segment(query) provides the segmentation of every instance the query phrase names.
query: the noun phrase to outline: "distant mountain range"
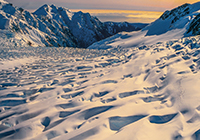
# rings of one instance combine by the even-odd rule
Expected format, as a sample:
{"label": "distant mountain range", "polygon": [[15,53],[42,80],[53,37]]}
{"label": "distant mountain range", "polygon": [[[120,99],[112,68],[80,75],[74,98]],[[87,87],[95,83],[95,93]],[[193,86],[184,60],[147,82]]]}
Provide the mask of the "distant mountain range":
{"label": "distant mountain range", "polygon": [[0,2],[0,29],[4,30],[8,30],[12,32],[14,36],[22,39],[30,45],[33,46],[40,46],[71,47],[86,48],[95,42],[99,41],[115,34],[122,31],[136,31],[141,29],[148,24],[133,23],[133,24],[125,22],[117,23],[111,22],[107,22],[103,23],[96,17],[91,16],[89,13],[84,13],[80,11],[78,12],[72,12],[68,9],[63,7],[57,7],[54,5],[49,6],[45,4],[33,13],[31,13],[21,8],[15,7],[11,4],[2,0]]}

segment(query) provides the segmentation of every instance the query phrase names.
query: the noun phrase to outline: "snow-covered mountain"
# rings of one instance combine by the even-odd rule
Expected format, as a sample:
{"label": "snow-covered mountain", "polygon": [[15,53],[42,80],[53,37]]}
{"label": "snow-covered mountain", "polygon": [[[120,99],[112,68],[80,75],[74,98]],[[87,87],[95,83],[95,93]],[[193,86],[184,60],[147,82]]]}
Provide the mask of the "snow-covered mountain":
{"label": "snow-covered mountain", "polygon": [[141,31],[129,33],[120,33],[116,35],[111,37],[110,39],[108,38],[99,42],[97,42],[90,46],[89,48],[93,48],[106,49],[112,47],[120,46],[127,47],[155,44],[155,43],[174,39],[179,39],[183,37],[200,34],[200,28],[199,30],[200,24],[200,2],[196,2],[198,3],[190,4],[183,4],[183,5],[173,9],[169,11],[168,10],[163,13],[160,18],[150,24],[141,30]]}
{"label": "snow-covered mountain", "polygon": [[16,36],[22,39],[29,44],[33,46],[41,45],[46,46],[52,46],[75,47],[80,47],[85,48],[97,41],[104,39],[121,31],[130,31],[139,30],[147,24],[130,24],[125,22],[123,23],[103,23],[97,18],[92,16],[88,13],[77,12],[73,13],[69,9],[61,7],[57,7],[53,5],[50,6],[45,4],[33,13],[31,13],[21,8],[14,7],[12,4],[2,1],[1,0],[0,7],[0,29],[8,30],[12,32],[16,33]]}

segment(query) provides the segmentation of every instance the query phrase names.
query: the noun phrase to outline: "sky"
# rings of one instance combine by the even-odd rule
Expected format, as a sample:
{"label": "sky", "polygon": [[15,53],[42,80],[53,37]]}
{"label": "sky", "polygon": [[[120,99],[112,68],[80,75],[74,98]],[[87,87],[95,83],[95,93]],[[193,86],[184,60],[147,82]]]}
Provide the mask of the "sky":
{"label": "sky", "polygon": [[74,12],[81,11],[90,13],[92,16],[96,16],[98,18],[103,22],[110,21],[118,22],[122,22],[126,21],[132,23],[150,23],[160,17],[165,10],[169,10],[185,3],[191,3],[198,2],[198,0],[5,0],[13,4],[18,7],[21,7],[32,12],[33,12],[41,6],[45,4],[50,4],[48,5],[54,4],[54,5],[68,8]]}
{"label": "sky", "polygon": [[125,10],[131,10],[158,11],[164,11],[164,10],[173,8],[185,3],[193,3],[199,1],[197,0],[5,0],[7,1],[14,4],[16,6],[21,7],[25,9],[31,10],[36,9],[44,4],[54,4],[58,6],[61,6],[66,7],[70,9],[106,9]]}
{"label": "sky", "polygon": [[[101,21],[105,22],[106,21],[112,21],[119,22],[126,21],[132,23],[149,23],[153,21],[159,17],[161,16],[162,12],[154,11],[146,11],[128,10],[109,10],[91,9],[81,9],[81,10],[81,11],[85,13],[88,12],[93,16],[94,16],[98,17]],[[72,9],[73,12],[78,12],[80,9],[76,9]]]}

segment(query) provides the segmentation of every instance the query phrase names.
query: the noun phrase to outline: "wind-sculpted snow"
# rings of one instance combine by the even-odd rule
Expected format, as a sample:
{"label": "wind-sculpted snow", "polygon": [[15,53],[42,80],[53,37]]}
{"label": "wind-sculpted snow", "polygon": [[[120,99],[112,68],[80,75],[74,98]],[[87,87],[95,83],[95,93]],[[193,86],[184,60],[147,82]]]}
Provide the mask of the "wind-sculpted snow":
{"label": "wind-sculpted snow", "polygon": [[70,48],[64,48],[24,47],[23,41],[15,40],[11,37],[1,41],[0,54],[1,59],[0,64],[0,139],[4,140],[21,139],[27,140],[50,139],[60,140],[67,139],[73,140],[92,139],[104,140],[117,139],[142,139],[146,140],[153,139],[164,139],[168,140],[172,139],[199,139],[200,109],[199,79],[200,59],[200,38],[197,36],[145,46],[139,46],[135,48],[125,49],[118,47],[107,50],[93,50]]}

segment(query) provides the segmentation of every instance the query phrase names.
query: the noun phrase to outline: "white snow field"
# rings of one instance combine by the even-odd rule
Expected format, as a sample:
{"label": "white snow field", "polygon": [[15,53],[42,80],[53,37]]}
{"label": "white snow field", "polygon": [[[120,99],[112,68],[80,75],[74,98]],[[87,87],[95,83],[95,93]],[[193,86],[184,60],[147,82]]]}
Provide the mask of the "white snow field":
{"label": "white snow field", "polygon": [[200,37],[198,36],[179,39],[180,40],[168,41],[148,46],[144,46],[127,49],[120,48],[120,47],[107,50],[94,50],[70,48],[29,47],[24,45],[20,40],[16,40],[12,38],[3,38],[3,34],[0,43],[0,124],[0,140],[81,140],[85,139],[90,140],[109,140],[113,139],[120,140],[179,140],[183,139],[188,140],[200,140],[200,76],[199,72],[200,66]]}

